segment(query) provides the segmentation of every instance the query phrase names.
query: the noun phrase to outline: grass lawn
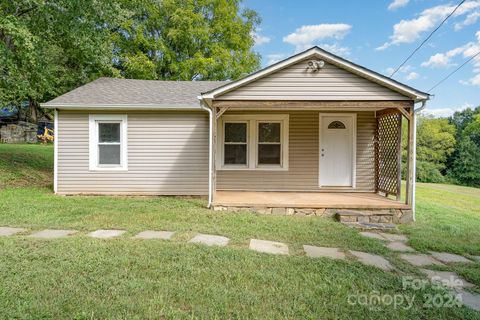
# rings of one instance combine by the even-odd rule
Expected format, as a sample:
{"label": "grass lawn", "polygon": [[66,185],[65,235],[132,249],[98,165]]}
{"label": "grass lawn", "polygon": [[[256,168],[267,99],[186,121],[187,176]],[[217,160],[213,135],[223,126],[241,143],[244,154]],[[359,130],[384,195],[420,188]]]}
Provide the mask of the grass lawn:
{"label": "grass lawn", "polygon": [[[106,241],[92,239],[81,235],[59,240],[38,240],[20,236],[0,238],[0,315],[5,318],[73,318],[80,319],[103,318],[206,318],[210,319],[239,318],[385,319],[450,319],[454,318],[479,319],[480,313],[464,308],[432,308],[425,304],[428,294],[438,293],[431,285],[416,291],[402,288],[402,277],[417,272],[376,240],[361,237],[357,232],[329,219],[260,215],[245,212],[233,213],[215,212],[205,209],[205,200],[170,197],[64,197],[52,195],[51,188],[52,146],[30,145],[0,145],[0,225],[26,227],[35,230],[45,228],[73,228],[85,232],[101,228],[120,228],[129,231],[124,237]],[[435,250],[480,256],[480,191],[476,189],[442,185],[424,185],[418,187],[417,223],[400,228],[411,239],[409,244],[419,251]],[[390,273],[355,262],[307,258],[299,250],[303,244],[330,246],[382,254],[394,263],[398,271]],[[406,308],[406,303],[396,308],[392,304],[362,305],[349,303],[349,295],[369,294],[414,297],[412,308]],[[289,244],[292,256],[288,257],[259,254],[247,249],[249,238],[283,241]],[[232,245],[225,249],[186,244],[186,240],[198,232],[222,235],[231,238]],[[178,231],[172,241],[132,241],[128,236],[145,229]],[[448,266],[480,286],[480,265]]]}

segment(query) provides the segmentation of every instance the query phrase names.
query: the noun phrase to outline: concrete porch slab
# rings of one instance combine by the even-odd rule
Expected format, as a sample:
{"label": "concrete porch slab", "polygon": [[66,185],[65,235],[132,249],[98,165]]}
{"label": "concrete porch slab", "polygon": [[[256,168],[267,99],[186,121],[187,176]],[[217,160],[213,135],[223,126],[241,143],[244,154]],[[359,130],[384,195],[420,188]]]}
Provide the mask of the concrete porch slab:
{"label": "concrete porch slab", "polygon": [[296,208],[322,208],[345,209],[409,209],[409,206],[401,202],[386,198],[380,195],[373,193],[347,192],[295,192],[251,191],[215,191],[213,206],[252,207],[265,207]]}

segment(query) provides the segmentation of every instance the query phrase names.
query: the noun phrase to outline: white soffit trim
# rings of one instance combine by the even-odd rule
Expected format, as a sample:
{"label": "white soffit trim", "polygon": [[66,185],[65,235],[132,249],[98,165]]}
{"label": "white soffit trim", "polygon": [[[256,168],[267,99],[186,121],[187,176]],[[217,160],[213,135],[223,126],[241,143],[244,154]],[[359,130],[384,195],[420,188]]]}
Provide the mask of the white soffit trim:
{"label": "white soffit trim", "polygon": [[395,91],[407,96],[417,101],[425,100],[429,100],[429,94],[422,92],[361,66],[339,57],[317,47],[314,47],[305,51],[277,63],[253,73],[239,80],[230,83],[202,94],[202,99],[214,99],[221,95],[273,73],[305,59],[315,56],[319,58],[323,59],[327,62],[353,73],[359,76]]}

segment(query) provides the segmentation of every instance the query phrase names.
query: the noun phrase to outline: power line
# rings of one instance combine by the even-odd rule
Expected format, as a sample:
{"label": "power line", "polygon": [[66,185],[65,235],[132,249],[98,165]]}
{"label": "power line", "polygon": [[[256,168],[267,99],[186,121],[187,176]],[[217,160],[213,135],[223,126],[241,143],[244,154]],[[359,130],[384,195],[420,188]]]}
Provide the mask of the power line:
{"label": "power line", "polygon": [[390,78],[398,72],[413,55],[426,43],[441,26],[454,14],[457,10],[466,0],[462,0],[446,18],[432,31],[429,35],[412,53],[401,63],[399,67],[397,67],[393,73],[389,76]]}
{"label": "power line", "polygon": [[480,51],[471,57],[461,65],[454,70],[450,73],[444,78],[438,82],[430,89],[426,92],[431,92],[431,91],[449,78],[460,69],[471,61],[477,56],[480,55]]}

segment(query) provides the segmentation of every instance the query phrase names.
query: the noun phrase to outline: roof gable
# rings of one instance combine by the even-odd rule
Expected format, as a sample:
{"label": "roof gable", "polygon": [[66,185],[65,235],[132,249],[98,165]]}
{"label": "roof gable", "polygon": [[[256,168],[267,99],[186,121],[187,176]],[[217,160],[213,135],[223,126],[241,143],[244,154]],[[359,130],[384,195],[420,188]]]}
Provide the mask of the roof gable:
{"label": "roof gable", "polygon": [[[316,90],[322,87],[319,83],[323,82],[327,85],[329,75],[334,77],[337,82],[342,77],[348,80],[343,85],[355,87],[358,94],[343,90],[336,86],[330,85],[330,91],[324,90],[327,94],[311,94],[318,91],[313,90],[304,95],[297,87],[294,97],[287,95],[283,99],[278,96],[268,94],[264,95],[258,94],[257,99],[262,99],[295,100],[304,100],[310,96],[309,100],[344,100],[340,97],[347,97],[352,96],[352,100],[412,100],[417,101],[428,100],[429,94],[420,91],[339,57],[317,47],[310,49],[265,68],[237,81],[231,82],[202,94],[203,99],[234,99],[241,98],[245,91],[252,90],[257,85],[261,86],[270,80],[281,78],[299,77],[300,73],[309,83],[305,85],[310,87],[312,83],[318,83]],[[306,61],[319,58],[325,62],[325,67],[316,73],[306,73]],[[368,87],[369,83],[371,92],[362,94],[362,87]],[[285,81],[288,86],[294,82]],[[336,79],[333,73],[337,73],[338,77]],[[279,86],[281,91],[287,89]],[[291,72],[298,71],[296,75]],[[251,99],[255,99],[254,93]]]}

